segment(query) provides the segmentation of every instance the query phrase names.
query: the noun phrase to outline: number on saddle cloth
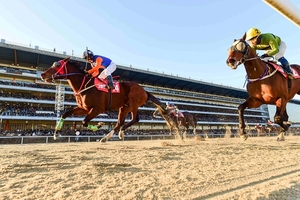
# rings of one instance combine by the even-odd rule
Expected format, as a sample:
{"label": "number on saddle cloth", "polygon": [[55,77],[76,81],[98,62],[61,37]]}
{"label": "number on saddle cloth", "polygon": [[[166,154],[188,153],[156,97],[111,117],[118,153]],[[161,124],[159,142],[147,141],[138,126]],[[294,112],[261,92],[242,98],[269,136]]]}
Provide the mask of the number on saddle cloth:
{"label": "number on saddle cloth", "polygon": [[[97,78],[94,79],[94,84],[98,90],[100,90],[104,92],[108,92],[107,85],[107,81],[105,80],[101,80]],[[118,81],[114,81],[114,83],[115,89],[111,89],[113,90],[110,92],[115,93],[120,93],[120,83]]]}

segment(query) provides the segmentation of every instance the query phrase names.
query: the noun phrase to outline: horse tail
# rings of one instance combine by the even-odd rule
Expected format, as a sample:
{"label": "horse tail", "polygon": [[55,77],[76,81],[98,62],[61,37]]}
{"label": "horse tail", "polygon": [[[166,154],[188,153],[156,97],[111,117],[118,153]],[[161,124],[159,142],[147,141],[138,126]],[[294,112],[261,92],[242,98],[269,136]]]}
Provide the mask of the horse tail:
{"label": "horse tail", "polygon": [[155,106],[160,107],[162,109],[164,109],[163,106],[162,102],[152,94],[151,93],[146,91],[146,92],[148,96],[148,97],[147,101],[151,101],[154,105],[155,103]]}
{"label": "horse tail", "polygon": [[196,128],[197,124],[197,119],[195,115],[193,113],[192,117],[193,116],[194,125]]}

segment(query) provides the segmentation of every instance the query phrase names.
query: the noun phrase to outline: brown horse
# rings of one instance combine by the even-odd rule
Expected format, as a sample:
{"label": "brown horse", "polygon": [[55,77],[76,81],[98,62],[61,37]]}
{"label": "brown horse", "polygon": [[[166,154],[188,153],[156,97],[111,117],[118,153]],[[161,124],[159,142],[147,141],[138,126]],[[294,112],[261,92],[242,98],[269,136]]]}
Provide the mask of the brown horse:
{"label": "brown horse", "polygon": [[257,130],[257,135],[260,136],[262,135],[260,134],[263,134],[267,136],[269,136],[269,133],[266,127],[264,126],[266,125],[256,125],[255,128],[256,132]]}
{"label": "brown horse", "polygon": [[157,107],[153,114],[154,117],[157,117],[159,113],[165,120],[170,130],[170,134],[172,134],[172,131],[175,129],[177,133],[177,135],[181,135],[179,134],[180,128],[178,127],[183,126],[184,128],[183,138],[186,138],[186,134],[188,129],[189,129],[189,126],[192,126],[193,130],[193,132],[196,136],[196,133],[197,121],[194,115],[188,112],[182,112],[182,113],[184,117],[178,117],[178,121],[176,116],[174,116],[173,109],[164,109]]}
{"label": "brown horse", "polygon": [[[105,112],[113,110],[119,110],[117,123],[114,127],[100,142],[105,142],[112,137],[115,132],[119,131],[119,138],[123,139],[125,129],[126,129],[139,121],[138,108],[143,105],[148,101],[151,101],[155,106],[163,108],[160,101],[150,93],[144,90],[144,88],[138,84],[133,82],[119,82],[119,93],[100,91],[94,84],[94,78],[86,77],[86,74],[79,62],[70,61],[69,58],[56,62],[54,62],[52,66],[43,73],[41,75],[41,79],[46,82],[52,82],[59,79],[67,79],[67,80],[75,95],[77,103],[77,107],[62,114],[60,120],[55,129],[54,138],[56,140],[56,132],[61,130],[64,120],[68,117],[73,115],[76,116],[84,115],[85,117],[82,122],[83,126],[91,130],[96,131],[102,126],[101,124],[97,125],[92,125],[88,124],[92,119]],[[126,124],[124,124],[127,113],[131,113],[131,120]]]}
{"label": "brown horse", "polygon": [[[227,65],[232,69],[236,69],[240,64],[244,64],[247,75],[247,91],[249,96],[247,100],[238,107],[239,119],[239,127],[241,136],[245,141],[248,137],[245,132],[244,111],[247,108],[257,108],[264,104],[269,104],[276,105],[276,112],[273,121],[281,127],[281,131],[277,139],[278,140],[284,140],[284,136],[290,125],[288,121],[288,115],[286,110],[286,106],[289,100],[291,100],[296,94],[300,95],[300,79],[289,80],[289,79],[278,71],[268,65],[258,57],[255,50],[253,50],[245,40],[246,34],[239,40],[235,40],[233,44],[228,51],[228,57],[226,61]],[[290,65],[296,74],[300,74],[300,65]]]}
{"label": "brown horse", "polygon": [[278,125],[274,125],[268,124],[266,126],[266,130],[267,130],[269,134],[273,132],[279,134],[280,134],[281,129]]}
{"label": "brown horse", "polygon": [[255,128],[256,129],[259,136],[261,135],[259,134],[265,134],[266,136],[270,136],[271,133],[275,133],[280,134],[281,130],[282,129],[278,126],[267,124],[265,125],[256,125]]}

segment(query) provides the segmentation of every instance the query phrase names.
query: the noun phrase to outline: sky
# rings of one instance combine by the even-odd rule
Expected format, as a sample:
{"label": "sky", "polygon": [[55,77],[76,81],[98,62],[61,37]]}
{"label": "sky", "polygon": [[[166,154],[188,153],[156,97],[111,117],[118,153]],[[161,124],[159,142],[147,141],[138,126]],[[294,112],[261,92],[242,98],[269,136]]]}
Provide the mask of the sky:
{"label": "sky", "polygon": [[[75,0],[71,1],[51,0],[47,1],[35,0],[12,0],[8,1],[0,0],[0,37],[10,43],[35,46],[51,51],[55,48],[57,52],[65,52],[71,56],[72,50],[76,56],[80,56],[87,47],[96,54],[111,58],[116,64],[167,74],[243,89],[246,74],[242,64],[235,70],[230,69],[225,62],[227,58],[227,51],[235,39],[241,38],[246,31],[253,27],[259,28],[262,32],[269,32],[281,37],[288,47],[285,56],[290,63],[300,63],[300,42],[299,38],[300,28],[278,13],[261,0],[250,0],[246,1],[236,0],[120,0]],[[300,9],[300,0],[289,0],[295,5]]]}

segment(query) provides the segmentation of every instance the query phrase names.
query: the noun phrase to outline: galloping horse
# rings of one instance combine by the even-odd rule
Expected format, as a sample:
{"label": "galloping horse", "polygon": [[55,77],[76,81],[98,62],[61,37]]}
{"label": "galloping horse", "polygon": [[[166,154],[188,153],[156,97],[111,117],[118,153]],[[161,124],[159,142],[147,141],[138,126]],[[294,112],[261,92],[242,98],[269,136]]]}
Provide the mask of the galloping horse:
{"label": "galloping horse", "polygon": [[280,131],[281,128],[280,127],[275,125],[267,124],[266,126],[266,130],[267,130],[269,134],[273,132],[279,134],[280,134],[281,129]]}
{"label": "galloping horse", "polygon": [[189,129],[189,126],[192,126],[193,130],[193,132],[196,136],[196,133],[197,121],[194,115],[188,112],[182,112],[182,113],[184,117],[178,117],[178,121],[177,122],[177,118],[172,111],[174,109],[164,109],[157,107],[153,114],[154,117],[157,117],[159,113],[165,120],[170,130],[170,135],[175,128],[177,135],[180,135],[182,139],[182,135],[179,134],[179,127],[183,125],[184,129],[183,137],[186,138],[186,134],[188,129]]}
{"label": "galloping horse", "polygon": [[279,129],[282,129],[278,126],[266,124],[267,125],[256,125],[255,128],[257,131],[258,135],[262,134],[262,133],[266,135],[267,136],[271,136],[269,135],[273,132],[274,133],[280,134],[281,130]]}
{"label": "galloping horse", "polygon": [[256,124],[255,129],[257,132],[257,133],[259,137],[262,133],[263,134],[267,136],[269,136],[268,131],[265,126],[266,125],[257,125]]}
{"label": "galloping horse", "polygon": [[[86,75],[79,62],[70,61],[68,57],[66,59],[54,62],[52,66],[43,73],[41,75],[41,79],[46,82],[52,82],[59,79],[67,79],[67,80],[75,95],[78,107],[70,110],[62,114],[60,120],[55,129],[54,138],[56,140],[56,132],[61,130],[64,121],[68,116],[86,115],[82,122],[83,126],[94,131],[98,130],[103,125],[92,125],[88,124],[91,120],[100,114],[112,110],[119,110],[117,123],[114,127],[105,137],[101,139],[101,142],[105,142],[112,137],[115,132],[119,131],[119,137],[121,140],[124,136],[124,130],[131,126],[139,121],[138,108],[150,100],[155,106],[163,108],[160,101],[150,93],[144,90],[144,88],[138,84],[133,82],[120,82],[113,91],[103,91],[96,89],[100,86],[95,86],[94,83],[95,78],[87,78]],[[126,124],[124,124],[127,113],[131,113],[131,120]]]}
{"label": "galloping horse", "polygon": [[281,131],[276,140],[284,140],[284,136],[290,125],[288,121],[288,115],[286,110],[286,106],[289,100],[291,100],[296,94],[300,95],[300,79],[298,78],[300,73],[300,65],[291,65],[292,70],[296,79],[290,80],[285,73],[281,73],[282,69],[276,69],[260,59],[257,55],[255,50],[253,50],[245,40],[246,34],[240,39],[235,41],[228,51],[228,57],[226,61],[227,65],[232,69],[236,69],[240,64],[244,64],[247,75],[247,91],[249,96],[247,100],[238,106],[239,120],[239,127],[241,136],[245,141],[248,137],[245,131],[244,112],[245,108],[257,108],[264,104],[269,104],[276,105],[276,112],[273,121],[281,127]]}

